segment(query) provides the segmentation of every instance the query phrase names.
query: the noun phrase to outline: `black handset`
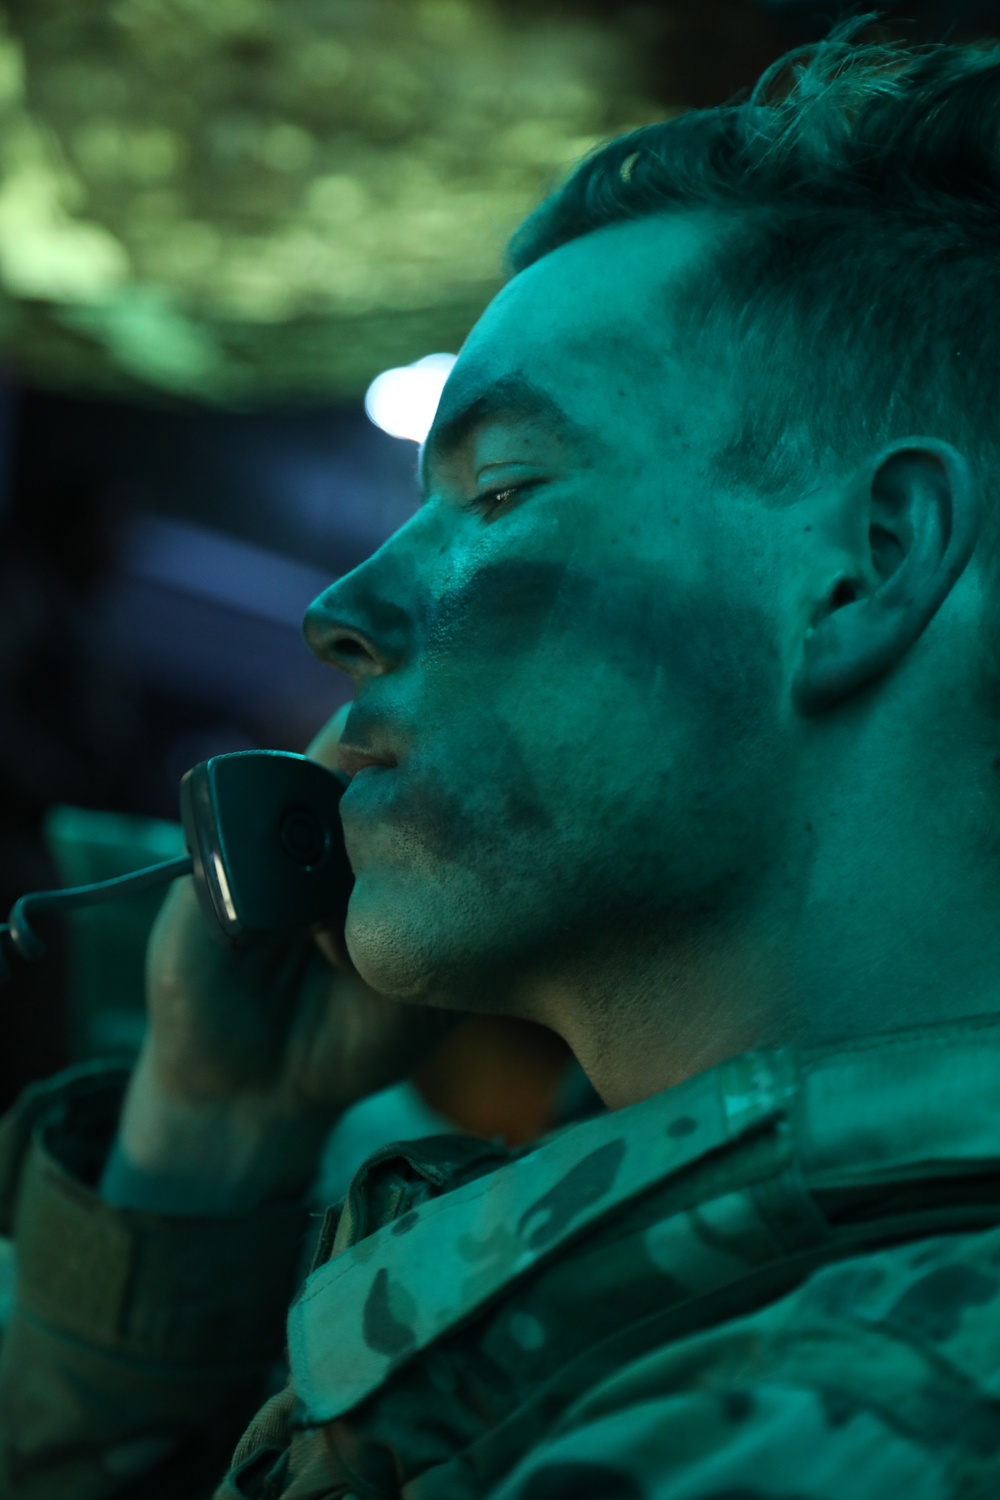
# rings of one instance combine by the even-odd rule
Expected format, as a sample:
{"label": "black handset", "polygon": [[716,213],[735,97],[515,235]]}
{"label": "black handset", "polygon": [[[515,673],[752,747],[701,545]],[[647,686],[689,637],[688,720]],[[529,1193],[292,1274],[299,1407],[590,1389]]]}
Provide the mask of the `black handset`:
{"label": "black handset", "polygon": [[183,776],[180,788],[181,817],[200,904],[212,932],[231,946],[244,946],[323,926],[343,926],[353,878],[343,841],[339,802],[348,782],[303,755],[263,750],[216,756],[195,766]]}
{"label": "black handset", "polygon": [[180,815],[189,854],[114,879],[74,888],[27,894],[15,902],[6,925],[0,925],[0,980],[9,976],[5,948],[28,960],[39,958],[45,949],[30,924],[30,913],[47,909],[73,909],[122,896],[191,873],[208,929],[224,944],[239,948],[321,928],[342,929],[353,880],[343,840],[338,804],[348,781],[300,754],[261,749],[216,756],[196,765],[181,779]]}

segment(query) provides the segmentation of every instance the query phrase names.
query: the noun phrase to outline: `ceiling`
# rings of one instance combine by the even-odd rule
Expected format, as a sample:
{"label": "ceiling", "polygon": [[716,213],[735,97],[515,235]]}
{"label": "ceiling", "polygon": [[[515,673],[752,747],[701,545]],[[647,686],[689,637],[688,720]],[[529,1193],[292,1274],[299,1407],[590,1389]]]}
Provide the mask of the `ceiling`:
{"label": "ceiling", "polygon": [[588,13],[572,16],[503,9],[484,0],[32,0],[0,8],[0,345],[15,377],[42,385],[133,394],[143,391],[229,404],[356,397],[378,371],[437,349],[453,350],[499,284],[498,268],[506,236],[557,175],[599,139],[658,115],[638,81],[642,30]]}
{"label": "ceiling", "polygon": [[[849,0],[371,0],[0,0],[0,365],[10,379],[46,389],[248,409],[290,403],[355,402],[377,372],[437,350],[454,351],[498,285],[502,247],[516,223],[588,148],[612,135],[679,110],[716,105],[747,88],[789,46],[824,35]],[[882,0],[882,18],[914,39],[997,30],[999,0]]]}

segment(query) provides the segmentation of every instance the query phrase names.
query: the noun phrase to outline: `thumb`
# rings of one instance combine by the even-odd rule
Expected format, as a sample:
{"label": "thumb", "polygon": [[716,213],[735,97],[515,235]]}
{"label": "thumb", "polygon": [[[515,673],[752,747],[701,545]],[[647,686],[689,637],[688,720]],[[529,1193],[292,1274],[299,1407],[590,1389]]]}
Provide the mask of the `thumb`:
{"label": "thumb", "polygon": [[322,727],[310,742],[305,752],[306,756],[331,770],[337,769],[336,752],[352,705],[349,701],[343,705]]}
{"label": "thumb", "polygon": [[[352,705],[349,701],[339,709],[316,734],[306,749],[305,755],[332,771],[337,769],[337,748]],[[353,974],[357,972],[347,952],[343,931],[330,928],[313,933],[313,940],[328,963],[341,971]]]}

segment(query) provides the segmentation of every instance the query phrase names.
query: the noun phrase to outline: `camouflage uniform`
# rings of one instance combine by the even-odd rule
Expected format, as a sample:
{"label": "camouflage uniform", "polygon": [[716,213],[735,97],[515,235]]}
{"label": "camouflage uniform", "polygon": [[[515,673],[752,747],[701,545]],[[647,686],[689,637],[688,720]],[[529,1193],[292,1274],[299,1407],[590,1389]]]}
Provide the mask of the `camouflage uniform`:
{"label": "camouflage uniform", "polygon": [[91,1191],[112,1131],[123,1080],[107,1070],[82,1069],[28,1095],[2,1128],[0,1175],[20,1260],[20,1284],[2,1356],[2,1496],[28,1500],[155,1497],[278,1500],[473,1500],[877,1500],[905,1491],[906,1500],[997,1500],[1000,1483],[1000,1017],[978,1017],[802,1055],[787,1049],[744,1055],[639,1104],[571,1126],[518,1153],[454,1135],[386,1148],[357,1173],[342,1209],[326,1214],[311,1271],[287,1318],[288,1384],[273,1390],[234,1450],[224,1451],[266,1390],[305,1219],[296,1205],[277,1205],[242,1219],[201,1222],[112,1209]]}

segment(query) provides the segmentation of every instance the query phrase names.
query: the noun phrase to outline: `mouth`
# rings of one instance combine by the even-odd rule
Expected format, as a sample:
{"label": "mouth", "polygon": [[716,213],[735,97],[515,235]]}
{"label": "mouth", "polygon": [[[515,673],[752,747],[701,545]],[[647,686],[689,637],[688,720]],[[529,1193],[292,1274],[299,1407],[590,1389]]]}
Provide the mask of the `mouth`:
{"label": "mouth", "polygon": [[363,770],[374,768],[389,769],[397,764],[396,760],[385,754],[376,754],[371,749],[342,743],[337,748],[337,760],[339,769],[351,780]]}

